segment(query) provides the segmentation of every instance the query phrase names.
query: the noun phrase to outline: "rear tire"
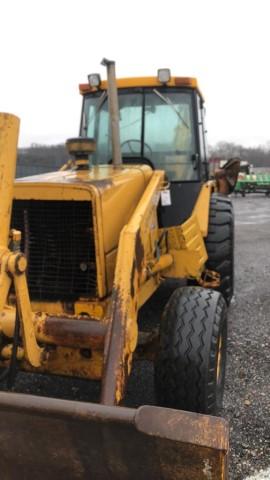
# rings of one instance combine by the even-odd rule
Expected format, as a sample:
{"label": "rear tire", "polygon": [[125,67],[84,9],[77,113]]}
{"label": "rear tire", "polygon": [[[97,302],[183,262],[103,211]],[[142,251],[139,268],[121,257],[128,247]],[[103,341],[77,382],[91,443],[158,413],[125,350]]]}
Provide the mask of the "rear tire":
{"label": "rear tire", "polygon": [[161,406],[209,414],[216,414],[221,407],[223,395],[225,376],[227,333],[227,308],[224,299],[220,293],[199,287],[186,287],[175,290],[165,308],[160,328],[160,347],[155,366],[155,383],[158,402]]}
{"label": "rear tire", "polygon": [[219,272],[221,284],[216,290],[222,293],[226,301],[227,305],[229,305],[233,295],[234,289],[234,221],[233,206],[230,199],[217,194],[213,194],[210,201],[208,235],[205,242],[208,258],[206,265],[207,269]]}

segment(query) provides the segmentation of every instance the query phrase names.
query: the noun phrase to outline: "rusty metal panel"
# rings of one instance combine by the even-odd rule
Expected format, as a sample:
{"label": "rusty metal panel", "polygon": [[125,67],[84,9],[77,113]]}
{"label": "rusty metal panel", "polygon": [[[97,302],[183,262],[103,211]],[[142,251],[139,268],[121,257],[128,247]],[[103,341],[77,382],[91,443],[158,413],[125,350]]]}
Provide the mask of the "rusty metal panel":
{"label": "rusty metal panel", "polygon": [[50,316],[40,315],[36,321],[35,330],[37,339],[41,342],[57,345],[73,347],[74,348],[89,348],[102,350],[104,346],[104,340],[107,328],[105,324],[97,320],[78,318],[72,318],[61,316]]}
{"label": "rusty metal panel", "polygon": [[120,407],[110,407],[94,404],[2,392],[0,396],[0,464],[1,478],[12,480],[19,478],[37,478],[41,480],[51,478],[62,480],[86,479],[105,480],[226,480],[226,462],[228,446],[228,427],[224,420],[214,417],[156,407],[143,406],[137,410]]}

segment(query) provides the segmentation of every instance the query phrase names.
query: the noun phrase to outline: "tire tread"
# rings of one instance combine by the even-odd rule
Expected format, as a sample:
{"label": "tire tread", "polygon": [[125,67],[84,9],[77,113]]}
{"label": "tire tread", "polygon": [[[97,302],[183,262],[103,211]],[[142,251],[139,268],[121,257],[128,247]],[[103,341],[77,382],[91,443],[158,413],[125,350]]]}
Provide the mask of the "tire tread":
{"label": "tire tread", "polygon": [[[176,290],[167,304],[163,314],[161,325],[161,348],[156,362],[155,375],[156,389],[159,403],[164,406],[204,413],[214,413],[217,408],[216,402],[215,365],[216,351],[220,326],[226,307],[223,297],[213,290],[207,290],[200,287],[184,287]],[[217,301],[216,311],[214,317],[212,313],[213,301]]]}

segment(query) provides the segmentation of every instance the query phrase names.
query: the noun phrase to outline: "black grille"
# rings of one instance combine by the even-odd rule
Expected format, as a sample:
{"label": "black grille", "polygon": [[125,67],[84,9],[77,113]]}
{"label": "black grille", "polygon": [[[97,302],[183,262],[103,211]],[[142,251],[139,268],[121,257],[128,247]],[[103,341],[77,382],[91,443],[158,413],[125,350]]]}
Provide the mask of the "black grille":
{"label": "black grille", "polygon": [[28,200],[15,200],[13,204],[12,220],[11,225],[22,232],[22,250],[28,258],[28,270],[27,275],[30,294],[32,300],[48,300],[73,301],[81,297],[87,297],[96,295],[96,267],[92,207],[91,202],[81,201],[50,201]]}

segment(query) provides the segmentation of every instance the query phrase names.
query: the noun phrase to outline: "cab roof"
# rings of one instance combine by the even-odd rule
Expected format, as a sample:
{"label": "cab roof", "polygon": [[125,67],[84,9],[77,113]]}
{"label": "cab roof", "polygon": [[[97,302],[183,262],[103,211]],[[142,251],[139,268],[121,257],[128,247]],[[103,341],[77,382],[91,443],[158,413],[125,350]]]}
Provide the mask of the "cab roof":
{"label": "cab roof", "polygon": [[[164,85],[159,81],[157,77],[133,77],[131,78],[123,78],[115,80],[119,89],[123,88],[142,87],[159,87]],[[198,84],[197,79],[193,77],[172,77],[166,84],[167,87],[182,87],[191,88],[197,90],[197,91],[203,100],[203,97],[200,91]],[[107,80],[103,80],[98,88],[96,87],[91,87],[88,83],[80,84],[79,87],[80,93],[83,95],[89,93],[95,92],[99,90],[107,90]]]}

